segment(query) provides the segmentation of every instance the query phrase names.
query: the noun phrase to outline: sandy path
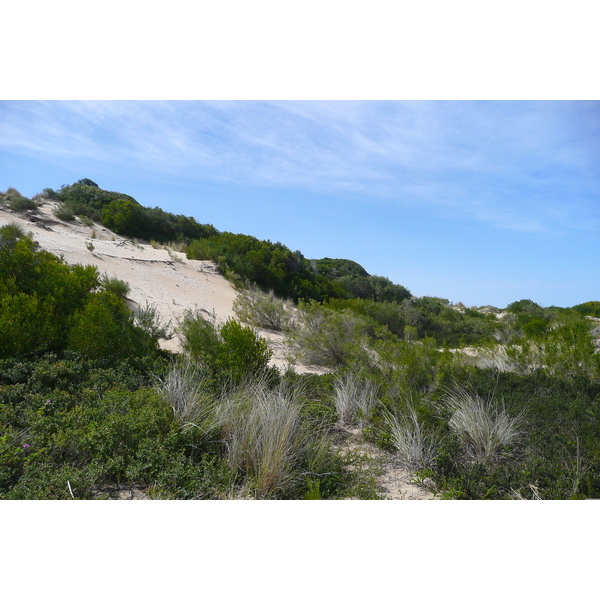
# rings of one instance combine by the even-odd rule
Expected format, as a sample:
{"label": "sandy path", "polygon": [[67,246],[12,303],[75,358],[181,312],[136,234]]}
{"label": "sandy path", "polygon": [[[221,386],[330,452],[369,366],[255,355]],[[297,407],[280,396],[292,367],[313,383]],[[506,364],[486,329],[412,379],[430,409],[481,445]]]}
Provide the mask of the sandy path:
{"label": "sandy path", "polygon": [[367,459],[360,468],[367,470],[372,470],[377,473],[376,479],[382,490],[381,498],[387,500],[437,500],[441,498],[427,489],[412,482],[411,474],[398,464],[394,457],[381,450],[371,443],[364,440],[360,429],[345,429],[348,437],[343,445],[339,448],[339,452],[343,455],[354,453]]}

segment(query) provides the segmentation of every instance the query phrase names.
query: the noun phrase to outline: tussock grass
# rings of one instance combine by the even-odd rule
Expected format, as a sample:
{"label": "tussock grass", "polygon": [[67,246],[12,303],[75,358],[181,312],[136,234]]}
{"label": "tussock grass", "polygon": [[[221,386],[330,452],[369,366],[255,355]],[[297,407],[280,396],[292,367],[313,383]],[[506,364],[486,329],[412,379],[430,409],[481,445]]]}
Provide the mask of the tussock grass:
{"label": "tussock grass", "polygon": [[268,292],[264,292],[255,285],[249,289],[242,291],[238,296],[234,302],[233,309],[237,316],[243,321],[255,326],[276,331],[286,330],[289,327],[291,318],[290,313],[292,307],[291,303],[278,298],[272,290]]}
{"label": "tussock grass", "polygon": [[508,414],[503,406],[495,402],[486,402],[478,396],[469,392],[465,389],[457,386],[454,390],[450,391],[445,398],[446,405],[452,412],[449,422],[450,429],[459,437],[462,442],[468,457],[475,462],[481,463],[498,460],[503,450],[508,450],[521,436],[524,423],[523,412],[513,418]]}
{"label": "tussock grass", "polygon": [[384,415],[385,426],[389,433],[398,458],[403,466],[408,470],[412,472],[433,466],[438,451],[439,443],[427,434],[418,419],[416,411],[412,405],[408,405],[407,415],[400,415],[386,411]]}
{"label": "tussock grass", "polygon": [[334,398],[336,411],[338,415],[338,423],[341,427],[357,423],[361,428],[366,425],[370,414],[377,402],[377,395],[378,389],[376,385],[353,372],[349,372],[341,377],[337,377],[334,383]]}
{"label": "tussock grass", "polygon": [[299,477],[306,475],[299,472],[300,465],[305,465],[307,469],[316,468],[328,449],[328,440],[323,432],[308,429],[302,422],[299,392],[294,386],[281,385],[271,390],[262,379],[231,389],[221,400],[218,412],[222,423],[229,466],[251,480],[258,496],[265,498],[277,493],[284,494],[296,484]]}
{"label": "tussock grass", "polygon": [[172,365],[166,376],[157,380],[156,389],[172,408],[175,417],[183,428],[195,427],[204,437],[210,437],[220,429],[221,423],[215,399],[205,386],[205,376],[201,369],[188,360],[182,360]]}

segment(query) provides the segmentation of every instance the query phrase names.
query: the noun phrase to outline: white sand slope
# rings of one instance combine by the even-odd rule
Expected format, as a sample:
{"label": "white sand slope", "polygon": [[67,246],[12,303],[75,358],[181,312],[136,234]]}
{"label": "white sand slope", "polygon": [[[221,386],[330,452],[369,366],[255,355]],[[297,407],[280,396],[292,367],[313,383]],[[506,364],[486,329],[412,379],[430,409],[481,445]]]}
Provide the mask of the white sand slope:
{"label": "white sand slope", "polygon": [[[51,213],[56,203],[48,202],[41,207],[37,215],[19,214],[0,209],[0,226],[10,222],[19,222],[27,232],[32,232],[34,241],[43,249],[62,256],[68,264],[96,265],[100,273],[126,281],[131,289],[128,298],[133,308],[137,306],[144,308],[147,303],[155,306],[164,324],[170,322],[175,327],[186,310],[200,310],[213,315],[219,323],[234,316],[232,308],[236,293],[232,285],[220,274],[215,264],[209,261],[188,260],[184,253],[163,249],[156,249],[146,242],[137,243],[133,240],[116,234],[98,225],[86,227],[78,220],[72,223],[62,222]],[[171,340],[162,342],[162,347],[174,351],[180,350],[180,340],[176,336]],[[88,249],[87,244],[93,244],[93,251]]]}

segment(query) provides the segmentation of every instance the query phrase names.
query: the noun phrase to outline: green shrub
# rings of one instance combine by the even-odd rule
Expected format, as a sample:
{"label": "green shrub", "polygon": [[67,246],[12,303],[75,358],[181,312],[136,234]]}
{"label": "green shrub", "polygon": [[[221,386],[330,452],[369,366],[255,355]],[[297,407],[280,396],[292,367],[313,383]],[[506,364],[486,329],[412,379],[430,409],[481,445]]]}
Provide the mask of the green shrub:
{"label": "green shrub", "polygon": [[102,224],[106,227],[120,234],[132,237],[140,236],[144,233],[143,218],[144,210],[137,202],[129,200],[114,200],[107,205],[102,211]]}
{"label": "green shrub", "polygon": [[128,355],[141,356],[149,352],[150,342],[148,338],[140,328],[135,327],[133,314],[128,309],[123,299],[109,292],[99,292],[94,294],[85,307],[74,315],[73,323],[68,336],[68,348],[92,358],[108,358],[123,357]]}
{"label": "green shrub", "polygon": [[337,312],[314,303],[306,304],[300,303],[299,307],[298,324],[290,336],[295,347],[297,355],[306,363],[327,366],[342,366],[353,360],[359,360],[365,358],[368,341],[366,333],[369,325],[365,320],[349,311]]}
{"label": "green shrub", "polygon": [[267,373],[268,363],[272,354],[264,340],[257,337],[253,330],[238,323],[234,320],[230,320],[219,326],[204,319],[200,313],[187,312],[180,326],[180,331],[183,337],[183,346],[193,359],[204,364],[219,379],[229,379],[235,382],[239,382],[250,376]]}
{"label": "green shrub", "polygon": [[53,307],[50,300],[28,295],[23,293],[0,296],[0,356],[24,355],[46,351],[51,347],[54,340],[62,333],[53,317]]}
{"label": "green shrub", "polygon": [[90,293],[98,285],[97,272],[94,267],[72,266],[66,265],[63,260],[47,252],[38,250],[33,242],[20,228],[9,225],[0,229],[0,303],[2,307],[0,315],[0,356],[9,356],[13,354],[27,354],[49,350],[61,350],[65,348],[66,336],[74,312],[82,308]]}
{"label": "green shrub", "polygon": [[119,297],[124,298],[130,293],[131,289],[129,284],[125,281],[119,279],[115,277],[109,277],[106,275],[101,278],[100,282],[103,289],[114,294]]}
{"label": "green shrub", "polygon": [[11,198],[10,197],[8,204],[11,210],[18,212],[24,212],[28,210],[37,211],[37,206],[36,202],[30,199],[20,196],[16,196]]}
{"label": "green shrub", "polygon": [[579,314],[591,316],[598,318],[600,318],[600,301],[591,301],[585,303],[574,306],[573,310],[577,311]]}
{"label": "green shrub", "polygon": [[53,214],[59,219],[64,221],[71,222],[75,220],[75,214],[72,208],[68,205],[64,204],[60,204],[53,210]]}
{"label": "green shrub", "polygon": [[59,196],[57,192],[51,188],[45,188],[42,193],[50,200],[56,200],[60,197]]}

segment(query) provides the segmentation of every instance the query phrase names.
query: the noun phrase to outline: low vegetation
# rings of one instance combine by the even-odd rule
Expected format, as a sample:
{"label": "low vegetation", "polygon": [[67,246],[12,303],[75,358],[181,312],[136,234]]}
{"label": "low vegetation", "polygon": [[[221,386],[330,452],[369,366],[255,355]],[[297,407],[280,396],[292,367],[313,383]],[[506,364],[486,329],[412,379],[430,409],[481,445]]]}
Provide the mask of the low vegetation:
{"label": "low vegetation", "polygon": [[[461,499],[571,499],[600,497],[600,302],[590,301],[571,308],[543,307],[526,298],[512,303],[502,311],[493,307],[469,308],[438,298],[416,298],[404,287],[368,273],[356,262],[338,259],[309,260],[280,244],[216,230],[189,218],[143,207],[129,196],[103,190],[89,179],[56,190],[45,189],[42,198],[60,202],[55,216],[64,220],[77,217],[109,226],[119,233],[151,240],[197,258],[214,260],[240,288],[235,308],[238,319],[220,323],[192,311],[176,327],[162,322],[151,304],[132,312],[127,306],[128,282],[100,276],[95,267],[69,266],[62,259],[38,248],[19,224],[0,227],[0,499],[85,499],[115,497],[121,489],[142,489],[148,497],[170,499],[280,498],[299,499],[376,498],[382,493],[374,475],[352,467],[353,457],[338,450],[355,431],[409,471],[416,482],[430,481],[441,497]],[[271,350],[253,327],[284,333],[297,360],[328,368],[324,375],[302,375],[270,367]],[[12,187],[0,196],[3,207],[18,212],[23,197]],[[184,349],[178,356],[160,349],[159,340],[179,335]]]}

